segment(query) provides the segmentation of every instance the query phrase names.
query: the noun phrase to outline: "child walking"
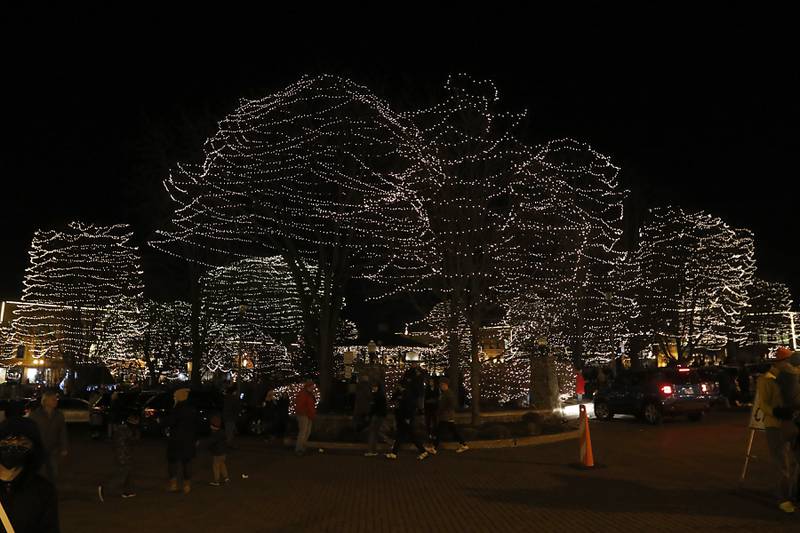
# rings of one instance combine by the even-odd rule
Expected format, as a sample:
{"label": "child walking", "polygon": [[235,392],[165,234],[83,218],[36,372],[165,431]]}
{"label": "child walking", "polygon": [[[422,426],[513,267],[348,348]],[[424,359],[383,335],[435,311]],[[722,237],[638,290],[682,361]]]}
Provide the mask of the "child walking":
{"label": "child walking", "polygon": [[222,430],[222,418],[218,415],[212,415],[210,422],[211,436],[209,442],[209,450],[212,456],[212,464],[213,480],[209,485],[217,487],[224,483],[229,483],[229,477],[226,464],[226,453],[227,441],[225,433]]}

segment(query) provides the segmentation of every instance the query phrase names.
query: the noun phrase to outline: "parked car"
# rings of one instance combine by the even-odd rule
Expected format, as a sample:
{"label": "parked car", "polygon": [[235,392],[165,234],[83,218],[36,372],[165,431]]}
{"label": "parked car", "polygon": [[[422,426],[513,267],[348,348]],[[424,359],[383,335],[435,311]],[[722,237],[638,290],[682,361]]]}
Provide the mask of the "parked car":
{"label": "parked car", "polygon": [[33,400],[29,398],[23,398],[15,400],[6,398],[2,398],[4,399],[0,399],[0,422],[4,421],[6,417],[5,411],[9,404],[13,402],[23,402],[25,406],[24,409],[24,416],[28,416],[30,412]]}
{"label": "parked car", "polygon": [[[89,424],[98,435],[104,431],[112,421],[113,415],[111,411],[112,405],[112,392],[107,392],[102,395],[91,407]],[[118,407],[125,409],[140,411],[145,403],[151,398],[158,394],[161,391],[120,391],[118,394]]]}
{"label": "parked car", "polygon": [[[89,402],[83,399],[65,396],[59,396],[57,409],[61,411],[65,419],[65,423],[89,423],[90,419],[90,409]],[[41,408],[40,398],[30,403],[30,411]]]}
{"label": "parked car", "polygon": [[286,427],[288,423],[289,400],[284,396],[278,398],[276,403],[271,405],[266,405],[262,402],[258,405],[243,404],[242,408],[237,419],[237,428],[240,433],[260,436],[268,433],[272,435],[281,435],[286,431]]}
{"label": "parked car", "polygon": [[[141,431],[146,434],[155,435],[166,435],[167,428],[165,422],[174,405],[173,394],[171,390],[158,393],[152,397],[143,405],[141,417]],[[223,400],[221,393],[215,390],[191,390],[188,400],[198,412],[200,425],[199,431],[205,435],[210,432],[209,421],[213,414],[221,412]]]}
{"label": "parked car", "polygon": [[625,414],[638,416],[651,424],[657,424],[666,416],[688,415],[689,420],[699,421],[710,408],[711,403],[718,395],[716,384],[708,381],[703,381],[696,369],[682,368],[673,369],[665,368],[658,368],[620,373],[613,383],[595,394],[594,403],[595,416],[602,420],[611,420],[615,414]]}

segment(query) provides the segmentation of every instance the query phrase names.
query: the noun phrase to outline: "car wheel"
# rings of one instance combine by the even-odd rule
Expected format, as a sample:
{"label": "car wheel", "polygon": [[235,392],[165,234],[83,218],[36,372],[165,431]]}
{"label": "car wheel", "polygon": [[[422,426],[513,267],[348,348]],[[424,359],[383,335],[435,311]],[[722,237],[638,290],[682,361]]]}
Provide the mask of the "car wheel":
{"label": "car wheel", "polygon": [[265,429],[265,425],[262,419],[254,419],[248,424],[248,428],[249,432],[253,435],[259,436],[263,435]]}
{"label": "car wheel", "polygon": [[662,420],[662,415],[661,410],[657,404],[653,403],[649,403],[644,406],[643,413],[643,417],[646,422],[653,425],[659,424]]}
{"label": "car wheel", "polygon": [[607,402],[600,401],[602,402],[595,402],[594,409],[595,417],[600,420],[610,420],[614,417]]}
{"label": "car wheel", "polygon": [[704,417],[705,413],[703,412],[699,412],[695,413],[692,413],[688,415],[688,420],[694,422],[696,422],[701,421]]}

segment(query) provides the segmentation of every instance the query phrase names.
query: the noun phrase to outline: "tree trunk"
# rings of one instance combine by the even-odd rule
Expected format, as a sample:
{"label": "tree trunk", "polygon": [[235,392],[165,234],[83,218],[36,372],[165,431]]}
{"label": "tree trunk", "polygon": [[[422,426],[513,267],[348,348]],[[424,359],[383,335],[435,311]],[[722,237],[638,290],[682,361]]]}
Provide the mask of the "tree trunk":
{"label": "tree trunk", "polygon": [[477,427],[480,423],[481,415],[480,401],[481,403],[481,390],[480,386],[481,380],[481,364],[478,345],[480,328],[479,323],[472,322],[470,326],[471,370],[470,376],[472,401],[471,402],[472,425]]}
{"label": "tree trunk", "polygon": [[192,276],[191,305],[191,314],[190,321],[192,344],[192,358],[191,383],[194,385],[200,385],[201,379],[202,351],[203,351],[202,340],[200,331],[201,299],[201,293],[199,276],[195,275],[193,271]]}
{"label": "tree trunk", "polygon": [[546,411],[551,412],[559,407],[559,389],[553,357],[548,354],[533,354],[530,356],[531,366],[531,387],[532,407]]}

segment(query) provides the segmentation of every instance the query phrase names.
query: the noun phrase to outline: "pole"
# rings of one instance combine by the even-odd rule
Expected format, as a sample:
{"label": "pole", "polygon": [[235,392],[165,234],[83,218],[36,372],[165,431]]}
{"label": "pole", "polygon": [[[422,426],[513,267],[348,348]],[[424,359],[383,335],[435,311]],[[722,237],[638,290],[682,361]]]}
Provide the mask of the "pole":
{"label": "pole", "polygon": [[790,329],[792,338],[793,350],[798,350],[797,341],[797,336],[795,327],[795,323],[794,316],[797,313],[789,311],[790,323]]}
{"label": "pole", "polygon": [[751,451],[755,433],[756,429],[751,429],[749,435],[747,448],[742,472],[740,478],[740,483],[744,481],[745,479],[749,463],[751,456]]}

